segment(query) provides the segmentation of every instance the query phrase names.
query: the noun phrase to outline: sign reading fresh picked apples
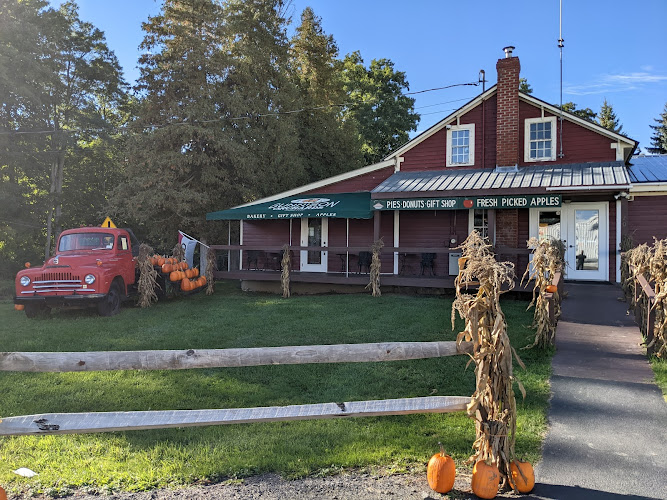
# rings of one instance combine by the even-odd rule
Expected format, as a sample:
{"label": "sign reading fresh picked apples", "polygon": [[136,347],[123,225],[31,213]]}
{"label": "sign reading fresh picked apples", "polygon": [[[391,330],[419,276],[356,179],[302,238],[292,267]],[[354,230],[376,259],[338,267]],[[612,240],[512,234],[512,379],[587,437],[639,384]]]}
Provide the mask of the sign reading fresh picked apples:
{"label": "sign reading fresh picked apples", "polygon": [[374,210],[446,210],[469,209],[502,209],[527,208],[560,207],[562,203],[561,195],[546,194],[548,195],[485,196],[457,197],[429,198],[413,198],[379,199],[371,200],[371,205]]}

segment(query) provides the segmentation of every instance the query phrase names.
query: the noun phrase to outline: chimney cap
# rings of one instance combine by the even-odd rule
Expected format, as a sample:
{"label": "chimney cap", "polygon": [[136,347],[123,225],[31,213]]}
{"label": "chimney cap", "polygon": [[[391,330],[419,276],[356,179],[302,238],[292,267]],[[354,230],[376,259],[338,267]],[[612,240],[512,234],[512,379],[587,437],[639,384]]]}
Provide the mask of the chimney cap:
{"label": "chimney cap", "polygon": [[514,46],[506,46],[508,47],[504,47],[503,50],[505,52],[505,56],[506,58],[510,58],[512,57],[512,53],[515,48]]}

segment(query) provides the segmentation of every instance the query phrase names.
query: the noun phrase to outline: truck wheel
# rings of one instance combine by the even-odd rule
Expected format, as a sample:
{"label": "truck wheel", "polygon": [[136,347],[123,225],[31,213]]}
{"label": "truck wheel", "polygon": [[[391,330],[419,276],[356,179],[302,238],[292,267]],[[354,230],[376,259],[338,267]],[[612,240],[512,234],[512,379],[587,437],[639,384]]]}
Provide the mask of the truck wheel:
{"label": "truck wheel", "polygon": [[110,287],[108,294],[98,303],[98,312],[100,316],[112,316],[116,314],[120,311],[121,297],[121,293],[120,288],[117,282],[113,282]]}
{"label": "truck wheel", "polygon": [[50,308],[45,305],[41,304],[26,304],[24,310],[27,318],[33,319],[38,318],[43,318],[47,317],[50,313]]}

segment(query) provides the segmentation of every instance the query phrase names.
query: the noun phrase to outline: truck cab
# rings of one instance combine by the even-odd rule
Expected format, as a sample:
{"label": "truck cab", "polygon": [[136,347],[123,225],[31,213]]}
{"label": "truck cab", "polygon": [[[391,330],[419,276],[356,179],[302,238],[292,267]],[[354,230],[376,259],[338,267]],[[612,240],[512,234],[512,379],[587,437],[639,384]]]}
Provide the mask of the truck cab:
{"label": "truck cab", "polygon": [[100,315],[110,316],[119,312],[121,302],[128,298],[130,291],[136,287],[137,276],[136,267],[136,259],[139,249],[138,243],[131,230],[127,229],[102,227],[87,227],[63,231],[58,238],[55,255],[48,259],[40,268],[28,267],[16,275],[14,304],[23,305],[26,315],[30,318],[47,315],[52,307],[96,305]]}

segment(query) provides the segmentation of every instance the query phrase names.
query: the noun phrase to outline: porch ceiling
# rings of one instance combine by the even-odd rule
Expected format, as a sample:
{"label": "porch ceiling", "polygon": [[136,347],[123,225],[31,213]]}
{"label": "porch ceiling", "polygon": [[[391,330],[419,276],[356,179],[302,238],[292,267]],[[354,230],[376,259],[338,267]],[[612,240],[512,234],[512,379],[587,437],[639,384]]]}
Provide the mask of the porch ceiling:
{"label": "porch ceiling", "polygon": [[446,196],[454,192],[484,192],[515,190],[553,191],[588,188],[595,189],[616,188],[629,185],[630,181],[623,161],[601,163],[585,163],[561,165],[540,165],[524,167],[509,171],[493,169],[466,169],[450,168],[445,170],[397,172],[373,189],[372,193],[398,193],[439,192]]}

